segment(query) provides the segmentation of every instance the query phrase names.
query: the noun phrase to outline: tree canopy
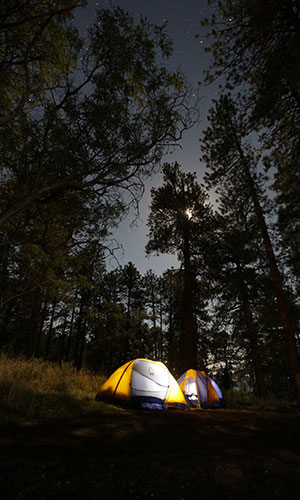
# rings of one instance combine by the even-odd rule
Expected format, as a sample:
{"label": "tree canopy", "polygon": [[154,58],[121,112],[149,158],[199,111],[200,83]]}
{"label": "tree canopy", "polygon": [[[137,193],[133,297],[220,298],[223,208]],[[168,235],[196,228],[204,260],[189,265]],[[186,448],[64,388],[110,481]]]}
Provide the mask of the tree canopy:
{"label": "tree canopy", "polygon": [[48,92],[58,88],[67,74],[75,68],[76,56],[81,44],[76,30],[71,23],[75,9],[86,4],[86,0],[62,0],[58,2],[47,0],[41,2],[13,0],[9,2],[3,2],[0,7],[0,28],[2,35],[0,45],[0,98],[0,126],[5,125],[22,113],[30,112],[32,108],[42,105]]}

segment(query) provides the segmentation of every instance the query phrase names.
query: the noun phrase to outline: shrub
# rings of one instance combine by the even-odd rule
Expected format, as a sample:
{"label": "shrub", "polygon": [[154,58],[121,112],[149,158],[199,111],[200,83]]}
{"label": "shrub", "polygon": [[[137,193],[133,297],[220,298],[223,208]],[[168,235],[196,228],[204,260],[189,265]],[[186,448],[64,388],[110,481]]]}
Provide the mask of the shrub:
{"label": "shrub", "polygon": [[244,389],[240,388],[241,389],[230,389],[224,392],[224,397],[226,404],[227,408],[235,408],[248,407],[266,409],[274,409],[278,410],[287,409],[291,407],[290,402],[286,401],[279,400],[273,399],[266,399],[260,398],[253,393],[249,392]]}

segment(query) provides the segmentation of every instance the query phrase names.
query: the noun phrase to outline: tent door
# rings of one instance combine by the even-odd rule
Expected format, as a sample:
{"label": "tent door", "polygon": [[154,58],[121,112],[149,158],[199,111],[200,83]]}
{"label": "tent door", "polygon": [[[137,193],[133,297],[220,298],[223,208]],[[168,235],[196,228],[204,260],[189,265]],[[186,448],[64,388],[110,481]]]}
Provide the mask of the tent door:
{"label": "tent door", "polygon": [[195,379],[192,377],[190,377],[186,379],[184,387],[184,391],[188,399],[192,406],[198,406],[198,393]]}

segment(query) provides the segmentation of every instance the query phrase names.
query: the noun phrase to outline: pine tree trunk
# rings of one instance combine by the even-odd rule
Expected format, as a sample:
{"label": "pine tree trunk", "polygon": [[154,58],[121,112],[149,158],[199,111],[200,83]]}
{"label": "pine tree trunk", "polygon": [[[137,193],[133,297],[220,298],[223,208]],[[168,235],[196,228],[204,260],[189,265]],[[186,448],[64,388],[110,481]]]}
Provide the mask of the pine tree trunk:
{"label": "pine tree trunk", "polygon": [[190,255],[188,231],[186,229],[184,236],[184,247],[183,251],[184,257],[184,279],[183,302],[183,313],[184,335],[183,360],[183,369],[186,370],[192,368],[197,370],[197,346],[196,335],[194,326],[193,289]]}
{"label": "pine tree trunk", "polygon": [[284,337],[291,368],[294,378],[296,390],[299,400],[300,398],[300,363],[293,326],[287,301],[285,292],[283,288],[282,281],[277,264],[273,248],[260,204],[257,195],[252,177],[248,168],[247,173],[249,180],[253,200],[258,223],[261,230],[266,251],[270,270],[278,305],[282,323]]}
{"label": "pine tree trunk", "polygon": [[68,314],[69,313],[65,312],[62,333],[60,341],[60,346],[59,365],[61,366],[64,359],[66,346],[66,336],[67,318]]}
{"label": "pine tree trunk", "polygon": [[258,347],[257,340],[257,334],[254,323],[253,318],[252,312],[249,303],[247,290],[245,284],[241,278],[240,281],[240,293],[241,295],[243,312],[247,329],[247,335],[250,345],[251,358],[252,358],[255,376],[256,382],[256,390],[258,397],[263,398],[266,394],[264,378],[262,372],[261,363],[261,359]]}
{"label": "pine tree trunk", "polygon": [[6,308],[3,307],[3,303],[5,302],[5,294],[9,288],[8,284],[9,282],[9,264],[8,266],[9,258],[9,252],[10,246],[6,245],[1,251],[1,258],[0,281],[0,308],[0,350],[7,334],[8,329],[8,325],[12,310],[13,306],[12,301],[11,301],[6,304]]}
{"label": "pine tree trunk", "polygon": [[292,373],[294,378],[295,387],[298,400],[300,401],[300,362],[294,330],[286,296],[283,286],[272,244],[269,235],[263,212],[259,201],[254,181],[251,174],[248,162],[244,155],[241,145],[230,117],[229,117],[231,128],[245,173],[254,207],[258,225],[260,228],[267,256],[270,271],[276,296],[282,324],[284,338]]}
{"label": "pine tree trunk", "polygon": [[2,317],[3,317],[1,332],[0,339],[0,350],[1,350],[5,341],[6,340],[9,329],[9,324],[12,317],[13,305],[13,301],[12,301],[7,304],[7,306],[5,312]]}
{"label": "pine tree trunk", "polygon": [[160,320],[159,331],[159,359],[162,359],[163,357],[163,335],[164,337],[163,330],[163,311],[162,304],[160,304],[160,309],[159,316]]}
{"label": "pine tree trunk", "polygon": [[[71,317],[69,332],[67,339],[67,343],[65,352],[65,356],[64,360],[67,362],[68,362],[70,354],[71,347],[71,343],[73,339],[73,330],[75,314],[75,305],[72,310]],[[77,296],[77,292],[76,291],[75,299],[76,301]]]}
{"label": "pine tree trunk", "polygon": [[158,358],[158,346],[157,337],[156,318],[156,313],[155,300],[154,287],[152,283],[151,290],[151,299],[153,322],[154,342],[154,360],[157,360]]}
{"label": "pine tree trunk", "polygon": [[31,314],[28,325],[27,346],[26,353],[28,357],[32,357],[34,353],[34,349],[38,332],[40,318],[41,296],[41,292],[40,288],[36,288],[32,294],[32,305]]}
{"label": "pine tree trunk", "polygon": [[232,380],[230,368],[227,353],[227,348],[225,345],[224,350],[224,356],[225,368],[223,378],[223,386],[224,390],[228,390],[232,388]]}
{"label": "pine tree trunk", "polygon": [[39,357],[40,345],[43,332],[43,328],[47,312],[48,304],[48,295],[46,295],[44,299],[44,303],[43,305],[41,317],[38,334],[36,341],[35,352],[35,357]]}
{"label": "pine tree trunk", "polygon": [[84,299],[81,295],[80,308],[77,320],[77,330],[75,339],[74,354],[74,358],[73,358],[76,365],[76,367],[78,363],[79,345],[80,347],[81,333],[83,317],[83,313]]}
{"label": "pine tree trunk", "polygon": [[85,334],[86,330],[86,326],[87,322],[86,317],[84,317],[84,321],[81,324],[79,341],[79,354],[76,363],[77,370],[79,370],[82,368],[83,362],[83,357],[85,345],[86,336]]}
{"label": "pine tree trunk", "polygon": [[56,304],[56,302],[54,302],[52,306],[52,310],[51,315],[49,329],[47,337],[47,340],[45,354],[44,358],[47,359],[49,358],[49,355],[52,338],[53,328],[54,319]]}
{"label": "pine tree trunk", "polygon": [[168,354],[167,352],[168,365],[169,369],[175,368],[174,367],[174,342],[173,321],[173,311],[172,307],[171,296],[169,299],[169,303],[168,320],[169,318],[168,333]]}

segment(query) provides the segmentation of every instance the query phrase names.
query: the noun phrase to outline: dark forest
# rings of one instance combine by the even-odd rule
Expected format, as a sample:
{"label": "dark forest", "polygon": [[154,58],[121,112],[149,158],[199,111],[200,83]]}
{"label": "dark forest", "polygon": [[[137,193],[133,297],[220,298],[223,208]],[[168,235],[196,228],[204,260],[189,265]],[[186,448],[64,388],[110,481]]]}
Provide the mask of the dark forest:
{"label": "dark forest", "polygon": [[[189,367],[210,372],[223,389],[242,388],[258,396],[295,401],[300,395],[299,327],[300,257],[300,5],[293,0],[260,2],[234,0],[222,2],[213,18],[200,20],[209,34],[212,64],[198,88],[220,79],[220,94],[211,104],[207,127],[200,140],[199,156],[206,165],[205,177],[199,181],[196,171],[188,173],[177,163],[164,163],[164,155],[197,120],[198,111],[184,74],[169,69],[167,62],[173,48],[165,27],[155,26],[142,17],[138,23],[121,8],[100,9],[85,38],[79,35],[74,22],[74,12],[85,7],[85,2],[70,0],[34,2],[13,0],[0,6],[0,235],[0,349],[5,355],[41,358],[61,365],[66,362],[107,376],[121,364],[138,357],[163,361],[176,377]],[[155,269],[142,275],[133,262],[112,270],[106,265],[115,253],[108,243],[110,232],[142,198],[145,181],[161,169],[164,176],[162,186],[153,188],[148,222],[149,234],[146,253],[176,255],[181,266],[157,276]],[[209,193],[214,192],[219,200],[212,206]]]}

